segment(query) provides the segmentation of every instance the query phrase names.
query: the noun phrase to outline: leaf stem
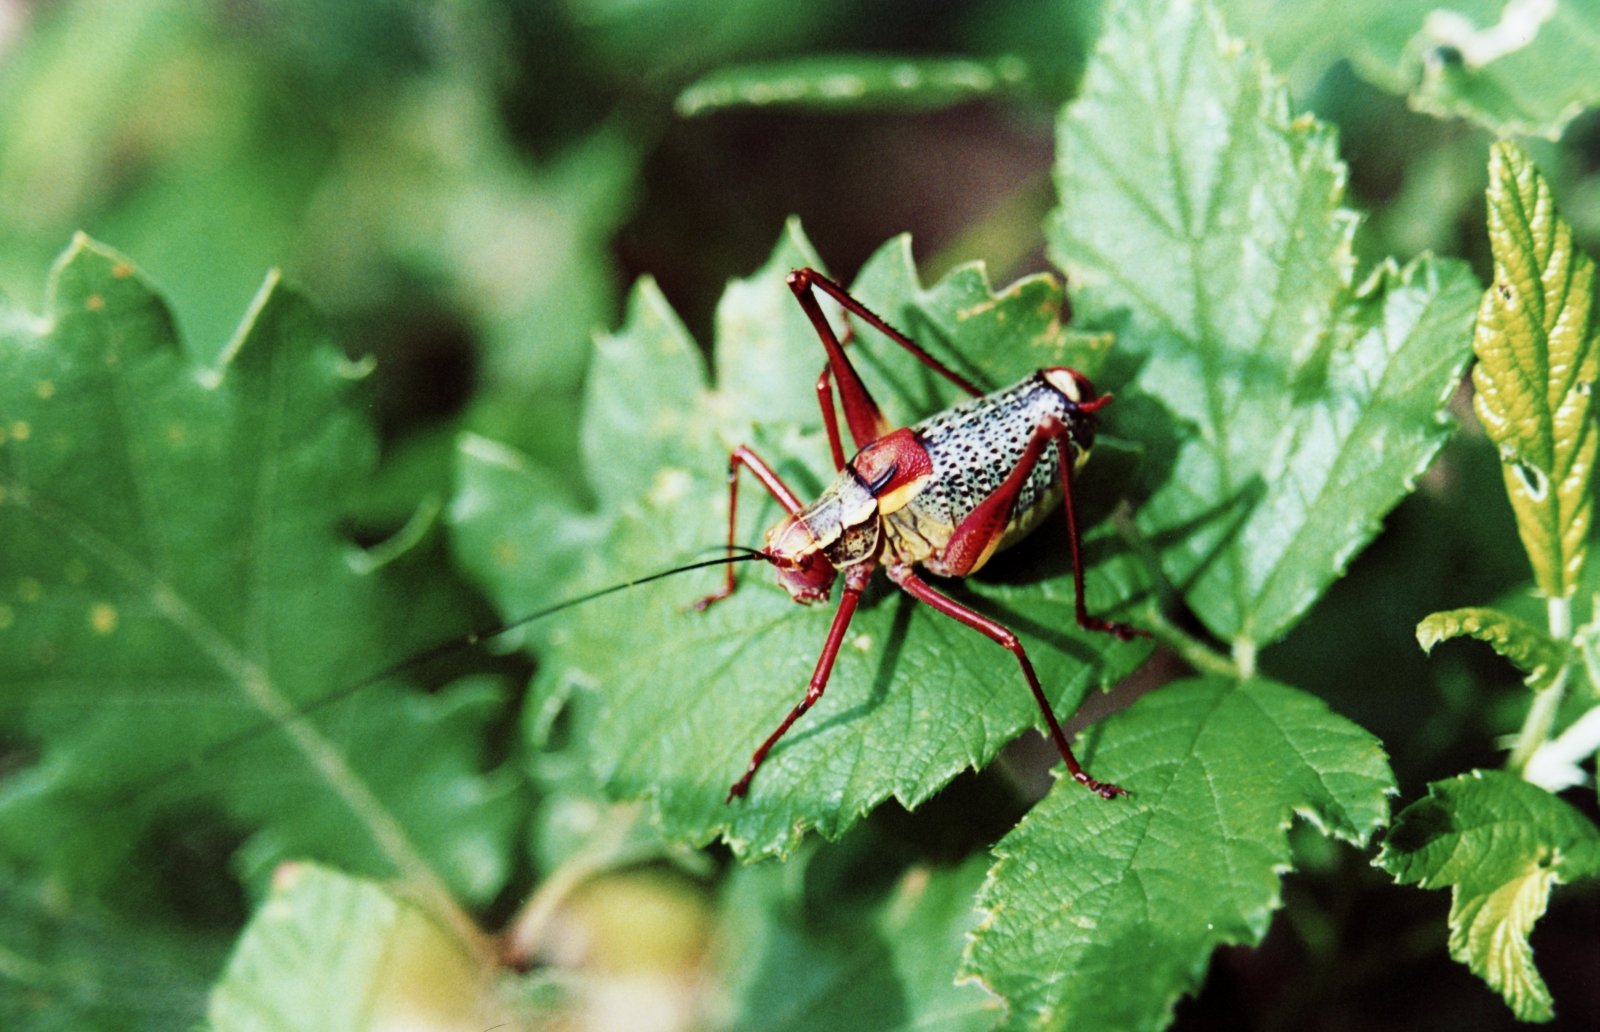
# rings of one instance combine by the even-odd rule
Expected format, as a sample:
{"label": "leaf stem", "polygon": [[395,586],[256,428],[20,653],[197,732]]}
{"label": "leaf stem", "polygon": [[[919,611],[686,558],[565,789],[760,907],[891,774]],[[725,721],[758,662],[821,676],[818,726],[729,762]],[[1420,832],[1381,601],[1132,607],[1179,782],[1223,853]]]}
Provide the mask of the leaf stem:
{"label": "leaf stem", "polygon": [[1146,618],[1151,625],[1152,632],[1160,643],[1170,649],[1198,672],[1236,679],[1242,679],[1246,676],[1235,662],[1201,639],[1180,628],[1171,622],[1158,610],[1152,609]]}
{"label": "leaf stem", "polygon": [[[1528,765],[1534,754],[1548,739],[1570,675],[1571,664],[1568,660],[1554,675],[1548,688],[1536,693],[1507,762],[1507,769],[1521,778],[1526,776]],[[1547,600],[1547,622],[1551,637],[1559,642],[1569,642],[1572,637],[1572,611],[1570,597],[1552,597]]]}

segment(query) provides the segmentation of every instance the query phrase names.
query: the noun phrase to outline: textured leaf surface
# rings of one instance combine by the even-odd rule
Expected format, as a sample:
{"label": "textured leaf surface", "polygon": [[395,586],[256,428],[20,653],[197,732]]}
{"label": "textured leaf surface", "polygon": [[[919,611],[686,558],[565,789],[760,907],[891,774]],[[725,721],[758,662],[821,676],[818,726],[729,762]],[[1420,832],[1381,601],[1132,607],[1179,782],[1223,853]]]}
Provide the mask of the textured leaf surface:
{"label": "textured leaf surface", "polygon": [[[1012,657],[991,642],[893,592],[871,593],[851,628],[825,697],[771,755],[746,800],[727,806],[723,797],[754,749],[800,698],[828,628],[828,609],[796,607],[762,568],[745,567],[736,596],[700,614],[686,607],[719,584],[720,570],[661,583],[576,610],[549,634],[567,682],[589,688],[576,733],[612,794],[650,798],[668,836],[698,843],[722,835],[744,856],[787,850],[811,825],[833,837],[890,795],[915,805],[963,769],[986,763],[1002,745],[1039,718]],[[609,584],[714,551],[725,534],[727,454],[739,441],[751,441],[802,496],[816,496],[830,468],[812,388],[824,356],[807,322],[780,314],[794,304],[784,280],[792,261],[811,252],[792,227],[766,269],[730,289],[717,313],[719,390],[707,388],[696,347],[650,282],[635,289],[624,328],[597,341],[583,428],[586,467],[611,529],[572,589]],[[963,270],[927,291],[916,284],[903,241],[885,247],[862,274],[873,305],[937,352],[956,349],[984,383],[1003,386],[1048,360],[1093,365],[1104,344],[1061,329],[1059,287],[1036,277],[994,294],[976,270]],[[979,578],[949,588],[1018,630],[1060,712],[1070,712],[1086,691],[1128,672],[1149,647],[1077,631],[1063,525],[1047,524],[1015,559],[1003,555]],[[892,346],[867,334],[852,350],[891,417],[908,422],[929,412],[918,401],[939,397],[929,378],[892,353]],[[1090,606],[1100,612],[1139,592],[1136,564],[1111,543],[1110,527],[1100,526],[1088,540]],[[779,510],[750,479],[741,491],[739,541],[754,545]],[[1097,480],[1093,461],[1081,481],[1090,520],[1115,501],[1115,487]],[[510,489],[482,499],[478,517],[493,523],[523,496]],[[480,537],[481,562],[492,564],[496,538]]]}
{"label": "textured leaf surface", "polygon": [[862,1031],[915,1029],[944,1032],[991,1029],[1002,1013],[1000,1002],[975,984],[955,985],[954,973],[968,934],[977,919],[971,903],[985,871],[984,858],[976,857],[955,868],[911,867],[883,893],[866,894],[861,885],[877,885],[871,870],[819,871],[822,858],[796,858],[785,864],[751,864],[734,870],[722,907],[724,921],[718,939],[731,972],[735,1012],[729,1027],[791,1032],[848,1028]]}
{"label": "textured leaf surface", "polygon": [[[6,779],[0,797],[4,849],[55,858],[72,879],[123,878],[128,849],[148,830],[204,799],[255,831],[258,859],[300,850],[377,872],[402,874],[440,902],[449,888],[479,899],[499,889],[510,828],[503,791],[479,772],[474,740],[492,700],[479,690],[447,691],[426,699],[376,687],[309,720],[294,714],[299,704],[385,665],[407,640],[396,636],[405,609],[374,575],[356,572],[356,550],[339,534],[343,502],[373,461],[373,435],[358,413],[362,373],[334,350],[300,301],[269,283],[216,368],[195,367],[178,346],[165,308],[125,260],[80,237],[57,265],[45,318],[6,309],[0,317],[0,538],[0,669],[9,688],[4,720],[42,749],[43,761]],[[282,730],[186,775],[182,801],[125,794],[246,729],[275,726]]]}
{"label": "textured leaf surface", "polygon": [[1593,318],[1594,263],[1574,245],[1571,227],[1557,216],[1549,186],[1530,161],[1510,143],[1498,143],[1491,152],[1488,198],[1490,239],[1494,255],[1494,283],[1483,295],[1473,344],[1479,360],[1473,371],[1475,412],[1501,454],[1505,482],[1540,593],[1561,598],[1576,592],[1593,516],[1593,468],[1600,444],[1593,390],[1600,375],[1600,341]]}
{"label": "textured leaf surface", "polygon": [[721,69],[702,78],[684,89],[675,103],[680,115],[691,116],[731,107],[788,106],[821,109],[908,107],[917,109],[936,108],[979,99],[1019,87],[1027,78],[1027,67],[1015,57],[986,60],[967,58],[901,58],[864,55],[821,56]]}
{"label": "textured leaf surface", "polygon": [[1298,814],[1345,841],[1362,844],[1386,818],[1393,778],[1377,740],[1309,695],[1277,683],[1209,678],[1169,684],[1098,727],[1091,756],[1095,769],[1111,770],[1132,795],[1107,802],[1064,780],[994,849],[998,859],[978,900],[987,916],[975,936],[963,968],[1010,1003],[1009,1029],[1164,1028],[1179,996],[1197,988],[1215,946],[1259,943],[1280,900],[1280,877],[1290,864],[1289,823]]}
{"label": "textured leaf surface", "polygon": [[1527,676],[1529,686],[1537,689],[1548,687],[1558,671],[1570,658],[1570,650],[1529,621],[1493,609],[1481,608],[1466,608],[1431,614],[1417,625],[1417,640],[1425,652],[1430,652],[1436,643],[1456,637],[1468,636],[1489,644],[1498,653],[1522,669]]}
{"label": "textured leaf surface", "polygon": [[1548,792],[1502,772],[1478,771],[1429,785],[1429,795],[1400,812],[1376,862],[1403,884],[1452,889],[1450,952],[1504,997],[1521,1021],[1543,1021],[1553,1017],[1551,998],[1534,964],[1528,934],[1546,908],[1553,885],[1600,877],[1600,833],[1586,817]]}
{"label": "textured leaf surface", "polygon": [[1449,432],[1441,411],[1464,357],[1475,286],[1461,263],[1423,258],[1401,269],[1385,264],[1359,288],[1351,286],[1351,214],[1339,207],[1345,176],[1328,129],[1308,117],[1291,118],[1286,91],[1251,52],[1225,36],[1205,4],[1130,0],[1113,5],[1081,93],[1059,122],[1057,178],[1062,200],[1048,231],[1052,257],[1070,273],[1075,311],[1087,326],[1120,327],[1118,346],[1145,359],[1136,385],[1161,412],[1136,431],[1151,449],[1145,472],[1154,496],[1140,508],[1140,526],[1160,548],[1164,570],[1208,627],[1223,639],[1267,643],[1284,634],[1375,532],[1383,515],[1404,495]]}
{"label": "textured leaf surface", "polygon": [[222,1032],[248,1030],[314,1029],[348,1032],[395,1028],[438,1030],[493,1027],[507,1018],[488,995],[493,970],[429,917],[425,911],[375,884],[310,864],[294,864],[276,872],[273,891],[248,926],[210,999],[210,1027]]}

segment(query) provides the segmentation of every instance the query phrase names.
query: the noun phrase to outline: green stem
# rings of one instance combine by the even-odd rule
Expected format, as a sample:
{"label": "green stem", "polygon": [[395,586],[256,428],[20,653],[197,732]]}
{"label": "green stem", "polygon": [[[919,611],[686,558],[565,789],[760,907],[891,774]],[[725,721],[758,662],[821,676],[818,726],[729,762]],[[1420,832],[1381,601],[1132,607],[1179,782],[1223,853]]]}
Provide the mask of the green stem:
{"label": "green stem", "polygon": [[1237,679],[1247,676],[1233,661],[1199,638],[1190,634],[1167,620],[1159,611],[1152,611],[1148,619],[1152,625],[1152,631],[1159,642],[1174,652],[1198,672]]}
{"label": "green stem", "polygon": [[[1570,662],[1557,672],[1548,688],[1536,694],[1507,762],[1507,769],[1521,777],[1534,754],[1548,739],[1570,675]],[[1547,600],[1547,622],[1551,637],[1558,641],[1570,641],[1572,636],[1572,611],[1570,598],[1552,598]]]}

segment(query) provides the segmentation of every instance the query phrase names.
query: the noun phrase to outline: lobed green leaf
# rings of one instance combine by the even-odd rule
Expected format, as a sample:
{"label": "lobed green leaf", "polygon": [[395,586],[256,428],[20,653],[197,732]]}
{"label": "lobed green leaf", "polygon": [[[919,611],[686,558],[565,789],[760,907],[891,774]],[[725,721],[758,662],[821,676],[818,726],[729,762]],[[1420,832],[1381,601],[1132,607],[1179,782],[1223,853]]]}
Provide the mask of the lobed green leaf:
{"label": "lobed green leaf", "polygon": [[1455,637],[1468,636],[1487,643],[1498,653],[1524,671],[1529,686],[1537,691],[1549,687],[1560,669],[1573,658],[1567,644],[1555,640],[1534,624],[1510,614],[1487,608],[1464,608],[1433,613],[1419,622],[1416,632],[1418,642],[1425,652],[1430,652],[1436,643]]}
{"label": "lobed green leaf", "polygon": [[978,899],[987,916],[975,935],[962,968],[1006,999],[1011,1007],[1007,1028],[1052,1029],[1085,1028],[1158,1029],[1166,1026],[1178,997],[1198,988],[1212,950],[1221,945],[1259,943],[1280,900],[1280,877],[1290,864],[1289,823],[1298,814],[1339,838],[1361,845],[1386,820],[1393,779],[1378,741],[1310,696],[1274,681],[1203,678],[1166,685],[1095,729],[1092,768],[1118,780],[1132,795],[1107,802],[1065,779],[994,849],[998,858]]}
{"label": "lobed green leaf", "polygon": [[1400,812],[1375,862],[1401,883],[1452,890],[1449,948],[1452,956],[1468,966],[1504,999],[1521,1021],[1548,1021],[1554,1016],[1550,996],[1535,966],[1528,936],[1547,905],[1553,885],[1600,877],[1600,830],[1576,810],[1549,793],[1501,771],[1476,771],[1429,785],[1429,794]]}
{"label": "lobed green leaf", "polygon": [[1460,262],[1421,258],[1400,269],[1386,263],[1359,287],[1351,284],[1353,215],[1340,207],[1345,175],[1328,128],[1308,117],[1291,117],[1286,90],[1248,48],[1229,38],[1207,4],[1127,0],[1113,5],[1079,98],[1064,110],[1058,128],[1060,206],[1047,230],[1051,255],[1076,285],[1074,307],[1085,326],[1118,328],[1119,347],[1143,361],[1137,380],[1148,454],[1144,477],[1152,496],[1140,508],[1139,525],[1160,551],[1163,570],[1209,629],[1226,640],[1266,645],[1286,632],[1377,530],[1381,517],[1402,497],[1450,432],[1443,408],[1462,365],[1475,286]]}
{"label": "lobed green leaf", "polygon": [[[549,632],[557,693],[578,689],[573,737],[613,796],[648,799],[668,838],[698,844],[721,835],[743,857],[788,851],[809,826],[835,837],[890,796],[916,806],[962,770],[982,765],[1040,716],[1013,659],[991,641],[893,591],[871,592],[851,626],[825,696],[769,757],[747,798],[728,805],[723,798],[757,746],[801,697],[831,620],[828,607],[799,608],[759,566],[739,569],[740,591],[702,614],[687,607],[722,582],[719,570],[626,592],[562,618]],[[622,581],[719,550],[727,525],[727,456],[735,444],[750,440],[801,495],[815,497],[830,469],[813,388],[825,357],[807,320],[781,314],[794,302],[784,279],[792,263],[811,254],[797,227],[789,228],[763,271],[731,287],[717,313],[718,389],[707,388],[692,342],[648,280],[635,289],[625,327],[598,340],[583,423],[585,459],[607,530],[567,593]],[[916,282],[903,240],[884,248],[862,276],[881,315],[912,328],[936,354],[958,349],[997,387],[1026,372],[1044,355],[1064,355],[1089,342],[1062,330],[1060,287],[1037,277],[997,293],[971,268],[926,291]],[[1059,712],[1069,712],[1087,691],[1130,672],[1150,646],[1078,630],[1063,527],[1057,525],[1023,562],[998,558],[982,576],[948,588],[1020,633]],[[860,326],[852,351],[890,417],[906,423],[927,413],[933,381]],[[1101,525],[1086,539],[1090,608],[1101,613],[1142,590],[1141,572]],[[747,477],[741,487],[738,541],[753,544],[781,510]],[[527,491],[486,482],[475,509],[485,521],[510,524]],[[1095,479],[1093,462],[1082,479],[1087,517],[1108,509],[1116,492]]]}
{"label": "lobed green leaf", "polygon": [[1492,147],[1488,195],[1489,231],[1494,257],[1494,284],[1483,294],[1473,343],[1479,360],[1473,371],[1474,407],[1486,432],[1499,448],[1505,482],[1539,591],[1554,599],[1576,592],[1593,518],[1593,469],[1600,443],[1593,390],[1600,375],[1600,339],[1593,314],[1595,263],[1574,246],[1571,227],[1557,216],[1550,188],[1529,159],[1510,143]]}
{"label": "lobed green leaf", "polygon": [[[0,315],[0,534],[0,673],[10,689],[3,720],[41,750],[41,760],[0,785],[0,846],[10,855],[50,859],[71,884],[129,879],[128,851],[156,828],[210,805],[256,836],[250,846],[259,862],[291,850],[405,878],[442,908],[454,891],[475,900],[491,896],[504,882],[512,818],[506,784],[481,773],[475,740],[495,701],[480,685],[418,698],[382,684],[307,718],[299,706],[381,668],[415,639],[400,632],[407,609],[342,535],[343,505],[374,459],[375,441],[361,409],[364,368],[334,350],[304,304],[270,280],[216,366],[196,366],[179,346],[166,308],[124,258],[80,236],[55,267],[43,319],[7,307]],[[256,730],[277,732],[215,758],[207,751]],[[129,786],[167,785],[177,767],[186,793],[129,793]]]}

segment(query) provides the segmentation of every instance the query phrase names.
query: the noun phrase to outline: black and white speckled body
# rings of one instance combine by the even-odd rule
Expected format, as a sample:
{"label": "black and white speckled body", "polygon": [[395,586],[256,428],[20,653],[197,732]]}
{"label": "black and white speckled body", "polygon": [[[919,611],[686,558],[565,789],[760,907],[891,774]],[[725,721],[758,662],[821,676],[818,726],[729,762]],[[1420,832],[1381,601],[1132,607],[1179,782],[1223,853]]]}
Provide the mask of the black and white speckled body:
{"label": "black and white speckled body", "polygon": [[[1040,371],[1009,387],[950,408],[911,427],[933,463],[932,475],[907,504],[884,517],[889,549],[904,563],[921,563],[932,572],[940,573],[938,558],[957,526],[1002,484],[1017,465],[1036,429],[1052,415],[1072,430],[1075,466],[1083,462],[1093,442],[1092,420],[1078,414],[1076,405]],[[1056,445],[1053,441],[1033,468],[1017,497],[997,550],[1006,547],[1028,534],[1061,499],[1061,484]]]}

